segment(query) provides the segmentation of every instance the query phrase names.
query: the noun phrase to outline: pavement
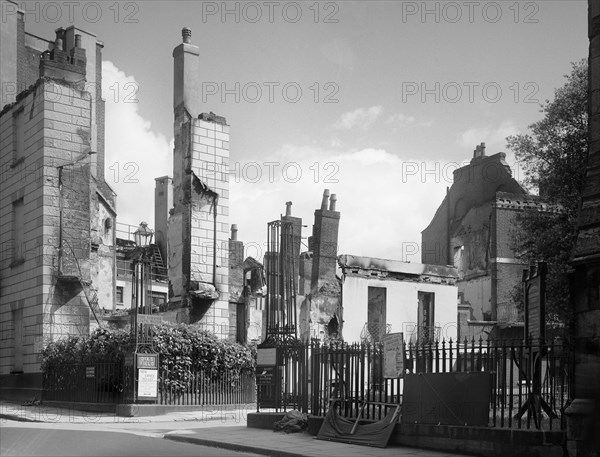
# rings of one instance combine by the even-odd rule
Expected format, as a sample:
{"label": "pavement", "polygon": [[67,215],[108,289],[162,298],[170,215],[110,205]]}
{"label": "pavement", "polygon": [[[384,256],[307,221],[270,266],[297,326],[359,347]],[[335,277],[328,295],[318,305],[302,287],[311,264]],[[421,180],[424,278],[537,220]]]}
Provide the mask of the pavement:
{"label": "pavement", "polygon": [[165,438],[170,440],[196,444],[218,448],[270,456],[293,457],[299,456],[318,457],[331,457],[335,456],[354,457],[372,456],[377,457],[397,456],[418,457],[455,457],[461,454],[428,450],[399,446],[389,446],[384,449],[318,440],[312,435],[305,433],[286,434],[282,432],[246,427],[247,413],[256,411],[254,405],[236,410],[207,409],[190,412],[174,412],[159,416],[139,417],[120,417],[112,413],[85,412],[72,409],[41,405],[21,405],[0,400],[0,426],[6,425],[11,421],[29,422],[31,427],[40,428],[56,428],[56,424],[75,430],[90,430],[132,433],[139,435]]}

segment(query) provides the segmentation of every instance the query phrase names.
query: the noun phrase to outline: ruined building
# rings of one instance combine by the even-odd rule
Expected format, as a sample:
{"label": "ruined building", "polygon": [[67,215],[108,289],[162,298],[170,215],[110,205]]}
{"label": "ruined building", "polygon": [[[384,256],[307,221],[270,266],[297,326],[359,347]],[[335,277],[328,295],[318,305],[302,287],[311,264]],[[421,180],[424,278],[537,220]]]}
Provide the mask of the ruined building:
{"label": "ruined building", "polygon": [[530,196],[512,176],[512,171],[506,162],[504,153],[498,153],[488,157],[485,153],[485,144],[481,143],[475,150],[470,163],[454,171],[454,181],[427,228],[422,231],[422,263],[451,265],[457,268],[459,277],[457,282],[459,298],[458,313],[458,335],[461,339],[493,336],[503,338],[521,338],[523,330],[523,318],[512,298],[513,289],[521,284],[523,262],[517,258],[512,241],[512,232],[515,228],[517,214],[526,209],[545,211],[554,210],[534,196]]}
{"label": "ruined building", "polygon": [[23,13],[5,15],[0,24],[0,45],[2,104],[0,115],[0,314],[0,384],[3,391],[15,389],[20,396],[30,398],[41,389],[40,355],[45,343],[69,335],[87,334],[97,323],[98,302],[114,303],[115,285],[115,195],[104,179],[104,103],[101,92],[102,43],[92,34],[75,27],[58,28],[54,39],[46,40],[25,32]]}
{"label": "ruined building", "polygon": [[351,342],[381,342],[386,333],[402,332],[405,341],[415,344],[421,344],[451,339],[456,340],[457,334],[457,289],[456,284],[457,274],[455,268],[436,265],[427,265],[368,257],[348,255],[340,255],[338,260],[342,273],[342,296],[343,304],[344,340]]}
{"label": "ruined building", "polygon": [[201,87],[199,76],[199,48],[191,43],[191,31],[186,28],[182,30],[183,42],[174,49],[174,96],[173,100],[175,145],[173,155],[172,206],[168,215],[163,211],[155,216],[157,227],[167,227],[167,261],[169,273],[169,312],[164,316],[173,321],[203,325],[222,337],[229,337],[229,223],[228,219],[229,183],[229,127],[224,118],[213,113],[202,113],[200,105]]}
{"label": "ruined building", "polygon": [[[288,263],[294,275],[296,310],[295,321],[298,339],[308,341],[313,338],[341,337],[341,291],[339,278],[336,277],[336,266],[340,212],[336,210],[336,195],[325,189],[320,208],[315,210],[312,231],[307,244],[302,242],[302,219],[292,215],[292,202],[287,202],[285,215],[280,220],[291,225],[292,240]],[[268,269],[270,263],[273,264],[277,261],[275,252],[266,252],[264,262]],[[251,312],[258,313],[262,305],[259,300]],[[249,262],[249,266],[254,265],[250,272],[257,272],[256,261]],[[264,324],[261,338],[265,336]],[[302,251],[303,246],[309,248]],[[255,322],[256,316],[251,323]]]}

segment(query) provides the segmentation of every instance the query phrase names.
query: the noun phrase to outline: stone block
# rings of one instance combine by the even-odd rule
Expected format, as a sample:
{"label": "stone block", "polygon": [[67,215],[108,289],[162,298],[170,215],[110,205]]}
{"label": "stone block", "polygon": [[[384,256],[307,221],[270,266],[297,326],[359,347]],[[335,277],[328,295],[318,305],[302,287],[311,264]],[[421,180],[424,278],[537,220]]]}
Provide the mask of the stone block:
{"label": "stone block", "polygon": [[[54,103],[53,110],[53,111],[72,115],[72,116],[85,117],[82,112],[83,110],[80,108],[69,105],[62,104],[58,103]],[[89,117],[89,111],[90,110],[86,110],[88,113],[87,117]]]}
{"label": "stone block", "polygon": [[218,140],[229,142],[229,134],[227,133],[216,132],[215,137]]}
{"label": "stone block", "polygon": [[46,129],[45,133],[46,137],[51,138],[68,141],[72,141],[72,137],[70,133],[51,129]]}
{"label": "stone block", "polygon": [[213,146],[214,148],[214,140],[206,137],[200,137],[199,143],[208,146]]}

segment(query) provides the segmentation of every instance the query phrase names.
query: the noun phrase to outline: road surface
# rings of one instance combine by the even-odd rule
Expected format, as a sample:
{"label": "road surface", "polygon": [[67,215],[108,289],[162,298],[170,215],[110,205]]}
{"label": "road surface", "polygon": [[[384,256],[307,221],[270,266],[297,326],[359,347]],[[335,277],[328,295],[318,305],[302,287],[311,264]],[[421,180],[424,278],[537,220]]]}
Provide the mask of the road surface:
{"label": "road surface", "polygon": [[169,430],[154,430],[144,435],[139,433],[67,429],[63,429],[65,424],[51,424],[55,427],[40,427],[36,424],[30,424],[21,422],[3,421],[0,425],[0,453],[1,457],[16,456],[142,456],[148,457],[155,456],[168,456],[172,457],[181,456],[212,456],[219,457],[226,456],[245,457],[256,456],[253,454],[243,453],[192,444],[180,443],[164,439],[161,436]]}

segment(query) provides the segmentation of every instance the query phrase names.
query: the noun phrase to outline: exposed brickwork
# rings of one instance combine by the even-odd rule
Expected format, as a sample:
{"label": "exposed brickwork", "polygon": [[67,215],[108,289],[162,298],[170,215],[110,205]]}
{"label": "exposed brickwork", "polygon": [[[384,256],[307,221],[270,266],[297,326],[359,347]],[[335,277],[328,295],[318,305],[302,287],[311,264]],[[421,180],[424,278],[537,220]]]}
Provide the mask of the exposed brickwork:
{"label": "exposed brickwork", "polygon": [[444,264],[455,264],[459,271],[458,291],[461,302],[459,309],[459,336],[471,338],[486,337],[498,320],[502,326],[518,323],[519,316],[515,305],[511,299],[511,291],[520,281],[521,262],[515,259],[512,238],[517,213],[527,207],[536,207],[541,203],[526,195],[525,191],[512,176],[511,170],[505,162],[505,153],[500,153],[485,157],[485,145],[477,147],[471,163],[454,172],[454,181],[428,227],[422,233],[422,263]]}
{"label": "exposed brickwork", "polygon": [[243,267],[244,259],[244,245],[242,241],[229,239],[229,292],[230,296],[229,298],[230,302],[243,302],[244,280],[244,265]]}
{"label": "exposed brickwork", "polygon": [[172,288],[172,306],[190,307],[189,321],[198,323],[213,331],[223,338],[230,337],[229,284],[229,128],[224,118],[213,113],[197,113],[197,84],[198,48],[188,43],[183,43],[174,50],[175,93],[174,98],[175,120],[174,126],[175,142],[173,169],[173,214],[169,219],[168,238],[176,244],[169,243],[169,276]]}
{"label": "exposed brickwork", "polygon": [[465,216],[469,209],[479,206],[486,202],[494,200],[497,191],[524,194],[525,192],[516,180],[512,177],[510,169],[504,160],[505,153],[498,153],[491,156],[482,156],[473,158],[470,164],[454,171],[454,181],[447,195],[436,212],[434,217],[427,228],[422,231],[422,252],[421,261],[425,264],[437,264],[442,265],[451,264],[451,253],[448,248],[448,226],[452,235],[454,225]]}

